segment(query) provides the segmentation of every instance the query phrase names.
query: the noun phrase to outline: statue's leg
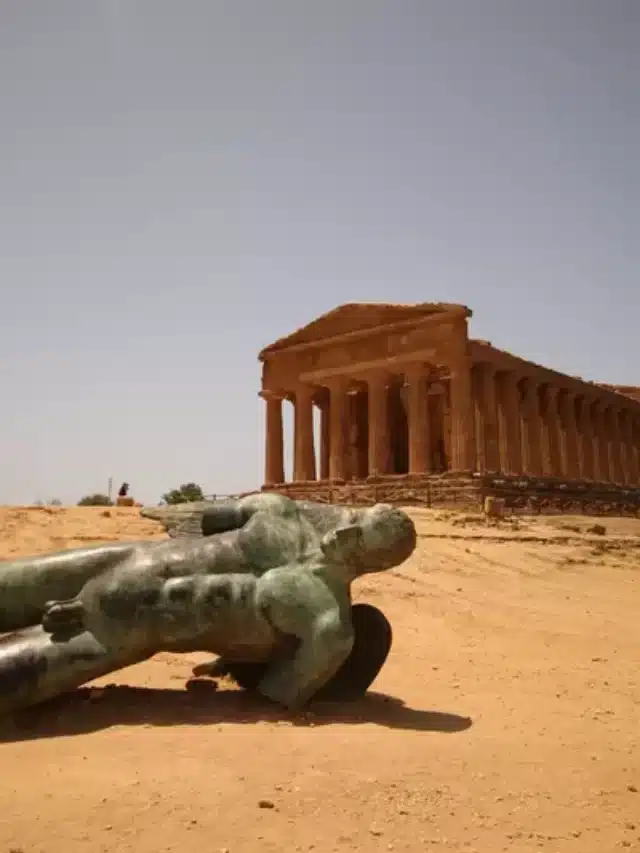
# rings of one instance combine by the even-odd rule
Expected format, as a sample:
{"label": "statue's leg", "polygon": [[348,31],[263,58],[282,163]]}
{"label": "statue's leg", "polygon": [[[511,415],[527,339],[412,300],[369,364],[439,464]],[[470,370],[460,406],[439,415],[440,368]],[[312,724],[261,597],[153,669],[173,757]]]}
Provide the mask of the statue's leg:
{"label": "statue's leg", "polygon": [[133,654],[122,650],[108,650],[87,631],[67,642],[57,644],[41,627],[34,627],[0,637],[0,716],[43,702],[70,691],[88,682],[114,671],[134,664],[148,658],[150,654],[137,652]]}
{"label": "statue's leg", "polygon": [[[390,624],[380,609],[365,603],[352,605],[352,618],[355,637],[353,648],[347,659],[327,684],[316,692],[313,699],[324,701],[351,701],[363,697],[379,673],[387,659],[392,643],[392,630]],[[194,669],[194,675],[230,675],[241,688],[252,691],[256,690],[266,670],[267,663],[241,662],[228,661],[220,658],[215,661],[202,664]]]}

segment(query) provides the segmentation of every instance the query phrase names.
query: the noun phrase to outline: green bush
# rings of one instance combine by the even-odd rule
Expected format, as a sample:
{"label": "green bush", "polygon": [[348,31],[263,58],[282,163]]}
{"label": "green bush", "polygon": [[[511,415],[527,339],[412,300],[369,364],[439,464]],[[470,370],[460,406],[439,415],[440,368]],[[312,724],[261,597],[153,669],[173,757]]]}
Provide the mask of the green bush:
{"label": "green bush", "polygon": [[78,506],[113,506],[113,501],[106,495],[99,493],[84,496],[78,503]]}
{"label": "green bush", "polygon": [[170,491],[162,496],[162,500],[167,504],[172,505],[193,502],[203,501],[205,497],[201,487],[194,483],[188,483],[182,485],[178,488]]}

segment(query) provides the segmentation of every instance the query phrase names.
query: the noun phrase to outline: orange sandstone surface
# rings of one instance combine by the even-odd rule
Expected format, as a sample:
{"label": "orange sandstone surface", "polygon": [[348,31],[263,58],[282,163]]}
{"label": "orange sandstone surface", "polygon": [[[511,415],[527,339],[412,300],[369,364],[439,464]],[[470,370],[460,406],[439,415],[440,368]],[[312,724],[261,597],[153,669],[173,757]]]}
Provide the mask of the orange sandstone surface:
{"label": "orange sandstone surface", "polygon": [[[186,689],[192,666],[205,656],[163,655],[97,682],[99,689],[85,690],[0,726],[0,851],[30,853],[201,851],[207,853],[262,851],[414,851],[598,853],[620,849],[640,850],[640,520],[604,519],[605,533],[592,528],[598,519],[564,517],[508,520],[487,527],[479,517],[411,509],[421,538],[414,556],[396,571],[357,582],[354,596],[382,607],[395,626],[393,651],[368,697],[354,705],[314,707],[305,714],[288,714],[221,681],[217,690],[199,682]],[[163,538],[163,528],[129,508],[0,508],[0,559],[107,541]]]}

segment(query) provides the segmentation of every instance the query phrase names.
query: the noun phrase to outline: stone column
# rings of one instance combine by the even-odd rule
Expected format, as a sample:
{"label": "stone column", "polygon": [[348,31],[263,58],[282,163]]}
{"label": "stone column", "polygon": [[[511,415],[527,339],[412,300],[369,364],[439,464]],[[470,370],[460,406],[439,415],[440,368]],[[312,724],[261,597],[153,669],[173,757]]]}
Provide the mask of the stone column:
{"label": "stone column", "polygon": [[636,486],[640,485],[640,420],[637,416],[631,415],[630,420],[630,428],[631,444],[630,461],[631,483]]}
{"label": "stone column", "polygon": [[524,473],[530,476],[539,476],[543,474],[542,457],[542,421],[540,409],[539,389],[535,379],[527,378],[524,385],[524,396],[522,404],[522,468]]}
{"label": "stone column", "polygon": [[562,477],[562,470],[560,448],[560,428],[557,397],[558,389],[548,385],[545,391],[545,407],[543,431],[543,465],[545,477]]}
{"label": "stone column", "polygon": [[474,422],[476,453],[476,470],[482,474],[487,471],[486,434],[485,436],[486,426],[483,395],[484,387],[484,373],[485,365],[482,363],[475,363],[472,368],[472,393],[474,413]]}
{"label": "stone column", "polygon": [[504,473],[515,474],[520,473],[522,468],[521,443],[520,405],[518,384],[518,378],[513,372],[500,373],[499,388],[498,417],[499,429],[501,469]]}
{"label": "stone column", "polygon": [[356,445],[354,457],[355,465],[352,473],[359,479],[367,478],[368,472],[368,395],[366,390],[359,389],[354,396],[354,401],[353,414],[355,421],[356,428],[355,435]]}
{"label": "stone column", "polygon": [[475,470],[475,443],[470,359],[465,355],[457,358],[451,365],[450,380],[450,397],[452,430],[451,467],[453,471],[463,472]]}
{"label": "stone column", "polygon": [[620,483],[626,486],[629,482],[629,467],[628,463],[629,453],[629,446],[627,440],[627,429],[626,425],[627,417],[627,409],[620,407],[617,414],[618,452],[618,456],[620,475]]}
{"label": "stone column", "polygon": [[282,398],[264,390],[262,395],[266,403],[265,459],[265,485],[273,485],[283,483],[285,479],[284,470],[284,447],[282,405]]}
{"label": "stone column", "polygon": [[388,374],[382,371],[374,373],[367,377],[368,389],[368,422],[369,433],[368,444],[369,476],[373,477],[388,474],[389,456],[388,389]]}
{"label": "stone column", "polygon": [[619,418],[620,412],[617,407],[610,407],[607,420],[608,430],[609,470],[611,480],[617,484],[624,484],[622,467],[621,448],[621,440]]}
{"label": "stone column", "polygon": [[414,474],[420,474],[430,472],[431,468],[431,454],[430,421],[428,387],[428,381],[424,369],[421,365],[410,366],[405,373],[405,380],[407,384],[408,419],[409,473]]}
{"label": "stone column", "polygon": [[580,404],[579,427],[580,451],[579,455],[580,467],[580,475],[582,479],[589,480],[595,480],[594,453],[594,430],[592,406],[592,402],[588,397],[583,397]]}
{"label": "stone column", "polygon": [[351,391],[347,396],[347,414],[348,424],[347,447],[347,460],[345,473],[347,481],[359,478],[359,466],[360,456],[358,446],[359,435],[358,424],[357,397],[359,396]]}
{"label": "stone column", "polygon": [[331,383],[329,387],[330,393],[329,416],[329,430],[330,434],[329,443],[329,475],[330,479],[343,482],[346,476],[348,427],[348,403],[347,396],[348,382],[341,378]]}
{"label": "stone column", "polygon": [[422,365],[410,365],[405,372],[405,383],[407,390],[407,424],[409,451],[409,474],[427,474],[431,469],[431,424],[429,418],[429,402],[426,373]]}
{"label": "stone column", "polygon": [[635,486],[638,481],[638,476],[635,470],[635,451],[633,436],[633,412],[628,409],[623,409],[621,415],[620,436],[622,440],[623,454],[623,471],[625,484],[629,486]]}
{"label": "stone column", "polygon": [[475,423],[476,465],[478,471],[482,473],[489,472],[497,472],[500,466],[499,455],[497,411],[496,386],[495,372],[491,364],[479,363],[473,367],[473,391]]}
{"label": "stone column", "polygon": [[558,397],[559,411],[561,423],[561,455],[563,475],[569,479],[575,480],[579,479],[580,473],[578,462],[578,436],[575,406],[575,396],[568,390],[562,390]]}
{"label": "stone column", "polygon": [[294,481],[307,481],[316,479],[313,424],[313,399],[314,388],[303,385],[298,387],[295,394],[294,439]]}
{"label": "stone column", "polygon": [[606,405],[601,400],[597,400],[593,407],[594,439],[593,445],[594,449],[595,467],[595,479],[599,482],[608,482],[610,478],[608,446],[608,440],[605,413]]}
{"label": "stone column", "polygon": [[320,479],[325,480],[329,479],[330,473],[330,419],[329,412],[330,406],[328,397],[324,397],[319,404],[320,412]]}

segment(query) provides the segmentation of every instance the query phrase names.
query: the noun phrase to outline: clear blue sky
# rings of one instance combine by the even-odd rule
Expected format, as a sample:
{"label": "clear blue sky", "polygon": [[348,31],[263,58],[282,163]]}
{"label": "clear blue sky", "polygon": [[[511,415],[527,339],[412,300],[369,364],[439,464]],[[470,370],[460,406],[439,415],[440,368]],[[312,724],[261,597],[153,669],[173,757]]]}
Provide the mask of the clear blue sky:
{"label": "clear blue sky", "polygon": [[255,488],[262,483],[263,420],[258,350],[343,301],[459,301],[473,308],[472,335],[561,370],[606,382],[640,384],[638,321],[640,317],[640,2],[634,0],[129,0],[5,0],[0,6],[0,503],[59,498],[68,502],[127,478],[137,498],[154,503],[164,490],[193,479],[213,493]]}

